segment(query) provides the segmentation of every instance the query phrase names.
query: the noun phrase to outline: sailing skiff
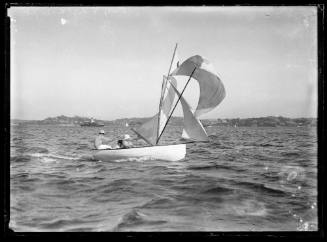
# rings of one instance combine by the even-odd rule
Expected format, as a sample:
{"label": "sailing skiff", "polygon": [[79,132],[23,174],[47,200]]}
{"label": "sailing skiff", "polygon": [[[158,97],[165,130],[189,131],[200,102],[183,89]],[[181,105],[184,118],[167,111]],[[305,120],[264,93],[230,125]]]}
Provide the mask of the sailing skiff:
{"label": "sailing skiff", "polygon": [[[158,145],[158,144],[177,105],[180,101],[183,111],[183,127],[182,138],[195,142],[197,141],[208,142],[209,139],[205,129],[200,121],[199,116],[210,111],[219,105],[225,97],[225,90],[224,86],[210,62],[201,56],[197,55],[191,57],[186,60],[180,65],[176,55],[177,44],[176,44],[167,76],[163,76],[160,101],[158,113],[144,123],[139,127],[130,129],[140,138],[144,140],[149,145],[147,146],[124,149],[115,149],[97,150],[94,154],[94,158],[98,160],[105,161],[134,158],[143,158],[164,160],[171,161],[177,161],[185,158],[186,152],[186,144],[180,144]],[[198,82],[200,91],[198,105],[194,111],[183,97],[184,91],[192,78]],[[179,76],[189,77],[181,92],[178,91],[177,86],[178,81],[176,78]],[[178,101],[174,102],[176,96]],[[171,73],[172,66],[174,68]]]}
{"label": "sailing skiff", "polygon": [[94,158],[98,160],[104,161],[132,159],[137,158],[135,159],[142,158],[148,160],[155,160],[176,161],[181,160],[185,158],[186,152],[186,144],[177,144],[175,145],[160,145],[144,147],[139,147],[124,149],[100,150],[95,153]]}

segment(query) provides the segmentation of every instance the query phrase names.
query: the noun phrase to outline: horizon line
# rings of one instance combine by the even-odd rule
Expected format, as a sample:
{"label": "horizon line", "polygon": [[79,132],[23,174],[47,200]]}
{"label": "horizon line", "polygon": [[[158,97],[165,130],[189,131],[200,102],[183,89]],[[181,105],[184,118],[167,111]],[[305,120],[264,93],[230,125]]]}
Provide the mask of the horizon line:
{"label": "horizon line", "polygon": [[[314,116],[306,117],[303,116],[299,117],[290,117],[279,115],[266,115],[268,116],[263,116],[257,117],[259,116],[242,118],[241,117],[225,118],[201,118],[201,120],[208,120],[227,119],[244,119],[259,118],[276,117],[280,117],[293,119],[306,118],[319,118],[317,117],[312,117]],[[49,117],[42,119],[28,119],[14,118],[10,118],[10,120],[32,121],[40,121],[44,120],[48,118],[53,118],[63,116],[71,118],[77,117],[84,118],[88,118],[90,117],[76,115],[70,116],[63,115],[59,115],[57,116]],[[97,120],[108,121],[113,121],[123,119],[135,119],[146,118],[150,118],[153,116],[149,116],[147,117],[128,117],[112,119],[103,119],[93,118]],[[179,118],[183,118],[183,116],[173,116],[171,117]]]}

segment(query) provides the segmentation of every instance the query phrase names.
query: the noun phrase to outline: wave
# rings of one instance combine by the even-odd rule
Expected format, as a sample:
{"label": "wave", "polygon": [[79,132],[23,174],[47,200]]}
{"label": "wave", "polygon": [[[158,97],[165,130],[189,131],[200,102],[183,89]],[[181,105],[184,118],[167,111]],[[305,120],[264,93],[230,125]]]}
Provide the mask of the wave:
{"label": "wave", "polygon": [[35,173],[33,174],[44,178],[45,179],[53,178],[62,179],[66,179],[67,177],[68,176],[64,174],[48,173]]}
{"label": "wave", "polygon": [[90,145],[88,144],[78,144],[78,147],[75,149],[80,150],[90,149]]}
{"label": "wave", "polygon": [[43,158],[42,156],[42,162],[45,163],[49,163],[56,162],[56,159],[44,156]]}
{"label": "wave", "polygon": [[81,158],[79,157],[73,157],[69,156],[57,155],[52,154],[48,156],[51,158],[61,159],[68,160],[78,160]]}
{"label": "wave", "polygon": [[205,154],[206,156],[212,152],[207,148],[202,148],[196,147],[198,148],[194,149],[194,153],[201,154]]}
{"label": "wave", "polygon": [[23,137],[15,137],[14,136],[13,141],[22,141],[23,139]]}
{"label": "wave", "polygon": [[133,227],[141,225],[157,225],[167,223],[167,221],[163,220],[149,220],[147,215],[144,214],[140,212],[135,209],[133,209],[133,210],[124,215],[123,216],[121,220],[116,226],[113,230],[116,231],[127,227]]}
{"label": "wave", "polygon": [[214,165],[210,165],[196,166],[192,166],[187,168],[190,170],[208,170],[221,169],[225,169],[230,170],[233,168],[230,166],[224,165],[212,164]]}
{"label": "wave", "polygon": [[193,170],[204,170],[211,169],[215,169],[218,167],[215,165],[206,165],[202,166],[191,166],[186,169]]}
{"label": "wave", "polygon": [[214,187],[206,190],[201,193],[205,194],[222,194],[231,193],[235,190],[229,188],[218,186],[216,187]]}
{"label": "wave", "polygon": [[268,156],[266,152],[263,156],[263,154],[254,154],[253,157],[255,160],[264,161],[266,161],[272,158]]}
{"label": "wave", "polygon": [[261,184],[249,182],[235,182],[240,186],[244,186],[253,190],[255,190],[258,192],[267,193],[271,195],[284,195],[288,192],[283,190],[282,190],[277,187],[273,187],[265,185],[266,184]]}
{"label": "wave", "polygon": [[154,198],[144,204],[139,208],[169,208],[174,204],[174,200],[170,198]]}
{"label": "wave", "polygon": [[265,147],[285,147],[283,145],[279,145],[275,144],[263,143],[265,144],[259,144],[254,146]]}
{"label": "wave", "polygon": [[[19,191],[30,192],[35,191],[36,189],[35,187],[26,185],[20,185],[17,187],[21,190]],[[30,182],[26,180],[22,181],[25,183],[26,182]]]}
{"label": "wave", "polygon": [[28,178],[29,177],[29,173],[25,173],[21,172],[23,173],[12,174],[11,177],[13,179]]}
{"label": "wave", "polygon": [[87,232],[94,231],[94,227],[79,227],[77,228],[69,228],[64,230],[64,232]]}
{"label": "wave", "polygon": [[11,205],[10,209],[11,209],[20,213],[25,211],[25,209],[24,209],[20,206]]}
{"label": "wave", "polygon": [[[222,169],[227,170],[240,171],[244,171],[247,169],[237,166],[229,164],[231,165],[214,164],[213,164],[211,165],[193,166],[188,167],[187,169],[192,170],[215,170]],[[230,161],[229,158],[228,160]]]}
{"label": "wave", "polygon": [[102,184],[97,187],[98,194],[106,196],[109,194],[110,195],[115,192],[119,193],[120,195],[124,193],[133,193],[134,191],[133,187],[134,183],[129,179],[117,179],[119,180],[114,180],[114,181],[110,183],[106,183]]}
{"label": "wave", "polygon": [[41,223],[39,226],[44,229],[59,229],[66,226],[70,226],[76,224],[82,224],[89,223],[89,221],[85,221],[78,219],[56,219],[56,220],[49,222]]}
{"label": "wave", "polygon": [[[297,163],[301,165],[301,167],[306,168],[314,167],[315,166],[314,162],[316,162],[309,159],[297,159],[296,162]],[[306,169],[306,173],[309,173],[308,169],[307,171]]]}
{"label": "wave", "polygon": [[137,225],[142,223],[146,220],[144,220],[145,215],[141,213],[136,211],[137,210],[132,210],[132,211],[124,215],[119,223],[115,228],[114,230],[117,230],[123,227]]}
{"label": "wave", "polygon": [[29,148],[25,151],[28,153],[40,153],[45,154],[49,153],[49,150],[45,148],[41,147],[33,147]]}
{"label": "wave", "polygon": [[[96,161],[93,156],[94,155],[81,155],[83,156],[75,157],[67,157],[66,159],[70,160],[85,161]],[[61,157],[63,157],[62,155]]]}
{"label": "wave", "polygon": [[35,153],[29,154],[30,156],[40,158],[44,160],[45,162],[49,162],[59,160],[57,159],[64,160],[80,160],[81,158],[82,157],[77,157],[67,156],[54,154],[44,153],[40,153],[39,152]]}
{"label": "wave", "polygon": [[17,155],[19,156],[14,156],[10,158],[10,161],[13,162],[27,162],[31,161],[32,157],[28,155]]}
{"label": "wave", "polygon": [[298,157],[302,155],[298,152],[283,152],[281,153],[283,156],[292,157]]}
{"label": "wave", "polygon": [[260,217],[265,216],[268,214],[268,210],[266,208],[264,203],[251,199],[245,199],[247,200],[240,201],[233,203],[227,204],[226,207],[230,210],[232,210],[234,214],[241,216],[258,216]]}
{"label": "wave", "polygon": [[72,185],[76,182],[74,180],[69,178],[66,178],[64,179],[48,180],[46,184],[49,185],[54,185],[64,187],[64,185]]}
{"label": "wave", "polygon": [[262,173],[259,175],[263,177],[264,178],[265,178],[266,181],[274,182],[278,182],[280,179],[279,175],[275,172],[268,172],[264,173]]}

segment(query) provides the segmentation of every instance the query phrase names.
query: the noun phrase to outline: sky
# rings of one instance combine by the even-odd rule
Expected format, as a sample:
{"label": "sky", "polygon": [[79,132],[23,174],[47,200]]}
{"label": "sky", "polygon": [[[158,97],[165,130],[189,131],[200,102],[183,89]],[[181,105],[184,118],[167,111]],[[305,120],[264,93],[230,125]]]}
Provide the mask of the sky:
{"label": "sky", "polygon": [[[317,117],[317,14],[316,7],[240,7],[231,7],[11,7],[8,11],[11,21],[11,35],[10,106],[12,119],[38,120],[61,115],[72,116],[77,115],[106,120],[135,117],[148,117],[154,115],[158,110],[162,78],[167,74],[175,45],[178,42],[177,55],[181,62],[194,55],[201,55],[213,64],[226,89],[226,96],[219,106],[200,118],[244,118],[269,116],[302,117]],[[186,99],[194,109],[199,97],[199,86],[193,79],[185,92]],[[179,104],[174,115],[181,116],[182,110]],[[185,80],[181,78],[178,85],[180,91]]]}

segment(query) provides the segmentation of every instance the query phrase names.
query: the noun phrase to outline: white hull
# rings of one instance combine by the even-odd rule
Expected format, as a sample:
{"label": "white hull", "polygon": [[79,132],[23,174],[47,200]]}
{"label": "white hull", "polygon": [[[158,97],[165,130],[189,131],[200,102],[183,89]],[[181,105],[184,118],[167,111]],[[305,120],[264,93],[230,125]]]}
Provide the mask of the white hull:
{"label": "white hull", "polygon": [[123,159],[137,158],[154,159],[164,160],[171,161],[177,161],[185,158],[186,152],[186,144],[178,144],[174,145],[162,145],[158,146],[140,147],[124,149],[117,149],[109,150],[111,149],[103,150],[99,150],[95,152],[94,157],[96,160],[107,161],[111,161]]}

